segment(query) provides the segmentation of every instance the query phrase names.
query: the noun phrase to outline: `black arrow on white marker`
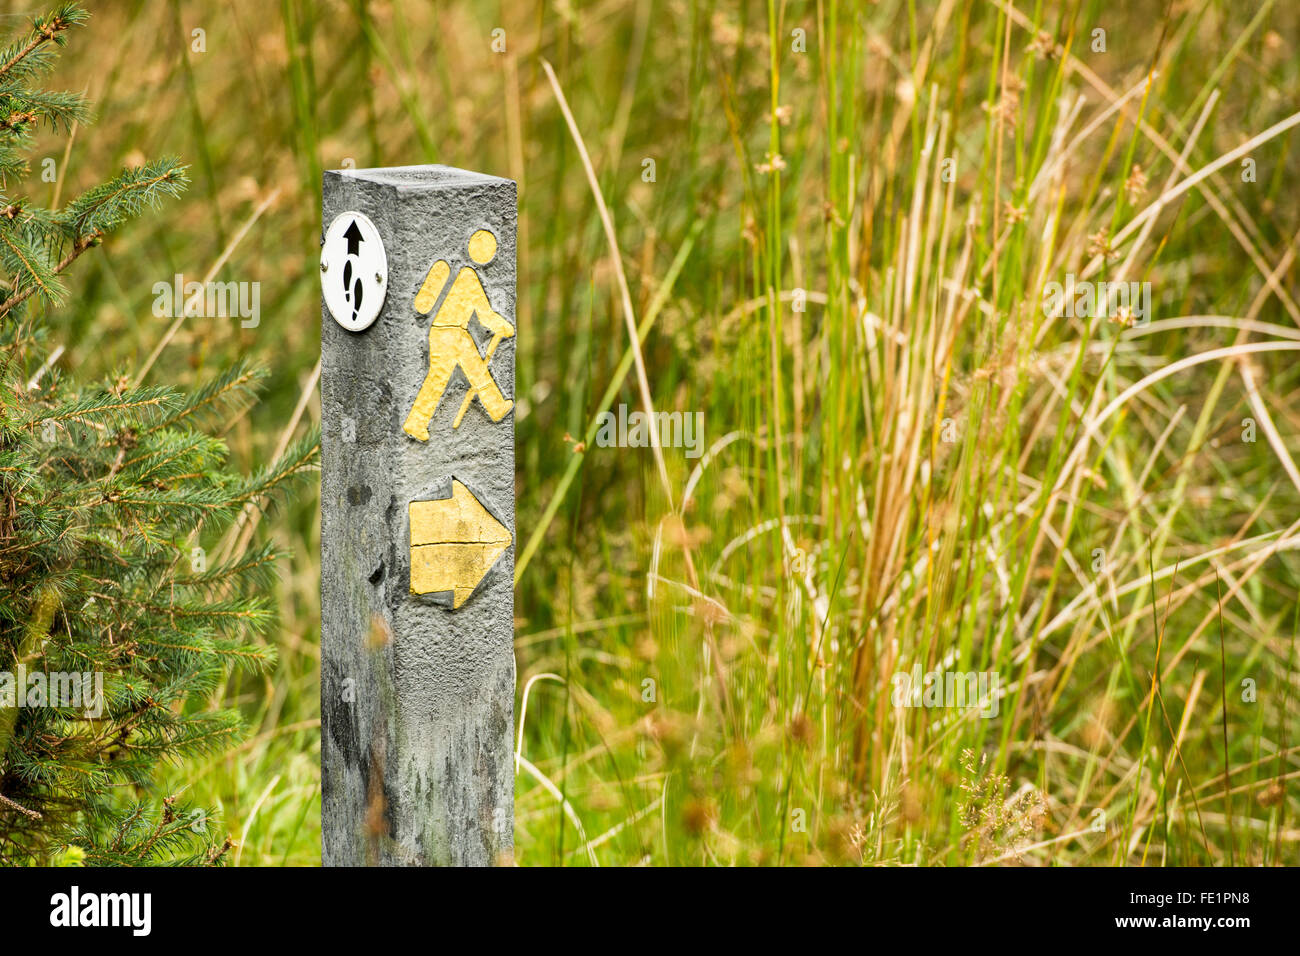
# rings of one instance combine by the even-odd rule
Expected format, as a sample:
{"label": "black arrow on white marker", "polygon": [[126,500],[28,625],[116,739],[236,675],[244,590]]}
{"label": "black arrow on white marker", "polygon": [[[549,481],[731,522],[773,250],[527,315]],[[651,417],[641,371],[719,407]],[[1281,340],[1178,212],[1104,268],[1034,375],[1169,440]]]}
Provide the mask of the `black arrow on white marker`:
{"label": "black arrow on white marker", "polygon": [[321,288],[328,312],[341,327],[351,332],[362,332],[376,321],[385,300],[388,272],[383,238],[374,224],[362,211],[344,211],[333,218],[325,232],[320,261]]}
{"label": "black arrow on white marker", "polygon": [[358,253],[360,243],[364,241],[363,236],[358,226],[357,220],[353,219],[343,237],[347,240],[349,257]]}

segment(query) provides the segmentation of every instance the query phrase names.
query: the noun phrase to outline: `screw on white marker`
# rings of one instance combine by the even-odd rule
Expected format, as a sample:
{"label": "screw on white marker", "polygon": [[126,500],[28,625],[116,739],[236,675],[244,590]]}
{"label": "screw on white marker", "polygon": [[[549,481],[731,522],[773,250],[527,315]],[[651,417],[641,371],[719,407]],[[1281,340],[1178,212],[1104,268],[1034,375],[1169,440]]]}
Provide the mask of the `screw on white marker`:
{"label": "screw on white marker", "polygon": [[[365,331],[377,319],[386,296],[387,262],[382,240],[373,222],[361,212],[348,211],[336,216],[326,232],[321,255],[322,291],[327,308],[341,327],[355,332]],[[342,269],[330,274],[330,262],[343,262]]]}

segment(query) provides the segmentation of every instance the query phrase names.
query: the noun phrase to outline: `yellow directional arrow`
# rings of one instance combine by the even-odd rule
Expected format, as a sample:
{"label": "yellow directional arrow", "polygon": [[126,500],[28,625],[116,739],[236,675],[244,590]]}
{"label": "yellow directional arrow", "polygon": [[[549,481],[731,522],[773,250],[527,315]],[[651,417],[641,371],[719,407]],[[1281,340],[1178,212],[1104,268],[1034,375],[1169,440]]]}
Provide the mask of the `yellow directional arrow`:
{"label": "yellow directional arrow", "polygon": [[410,590],[414,595],[448,591],[453,592],[453,610],[461,607],[500,556],[512,544],[512,533],[486,510],[480,501],[458,480],[453,479],[452,495],[449,499],[414,501],[409,504],[411,559]]}

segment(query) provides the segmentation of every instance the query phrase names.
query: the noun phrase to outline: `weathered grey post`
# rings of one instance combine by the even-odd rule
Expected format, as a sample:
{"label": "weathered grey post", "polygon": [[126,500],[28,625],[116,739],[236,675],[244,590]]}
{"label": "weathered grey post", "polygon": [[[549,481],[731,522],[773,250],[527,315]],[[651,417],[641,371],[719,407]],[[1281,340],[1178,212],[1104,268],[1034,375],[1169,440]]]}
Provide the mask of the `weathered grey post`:
{"label": "weathered grey post", "polygon": [[513,848],[513,638],[516,187],[514,182],[438,165],[326,172],[323,188],[322,295],[322,617],[321,732],[323,864],[328,865],[488,865],[508,860]]}

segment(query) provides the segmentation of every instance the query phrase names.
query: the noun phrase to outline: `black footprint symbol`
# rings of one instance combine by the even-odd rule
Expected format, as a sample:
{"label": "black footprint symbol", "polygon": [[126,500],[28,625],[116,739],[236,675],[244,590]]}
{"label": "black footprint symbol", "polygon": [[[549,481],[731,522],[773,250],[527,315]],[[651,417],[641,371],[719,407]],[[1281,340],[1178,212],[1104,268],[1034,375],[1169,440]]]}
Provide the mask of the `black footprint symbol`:
{"label": "black footprint symbol", "polygon": [[363,297],[363,286],[359,275],[354,278],[352,264],[349,259],[345,264],[343,275],[344,293],[345,301],[353,305],[352,320],[356,320],[360,309]]}
{"label": "black footprint symbol", "polygon": [[356,320],[361,306],[363,294],[363,286],[359,275],[354,282],[352,291],[353,309],[353,320]]}

